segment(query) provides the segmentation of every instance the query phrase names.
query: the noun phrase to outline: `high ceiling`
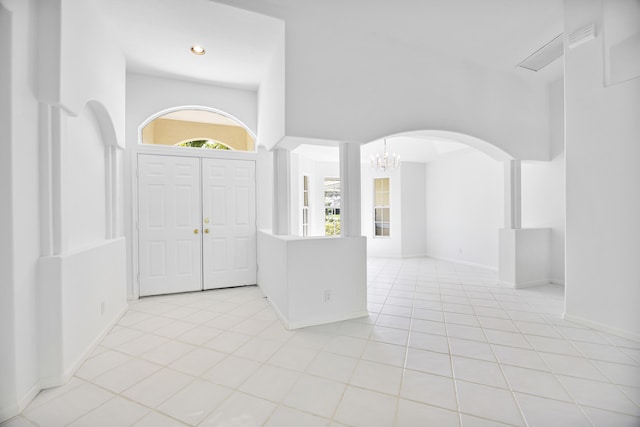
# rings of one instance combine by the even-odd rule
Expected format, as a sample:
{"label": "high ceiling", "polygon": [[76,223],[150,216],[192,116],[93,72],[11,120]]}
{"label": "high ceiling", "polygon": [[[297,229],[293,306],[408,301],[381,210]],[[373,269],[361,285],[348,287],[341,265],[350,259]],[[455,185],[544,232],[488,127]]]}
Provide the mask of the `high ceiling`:
{"label": "high ceiling", "polygon": [[[104,15],[112,35],[119,43],[126,57],[128,70],[139,73],[221,84],[227,86],[255,90],[265,75],[269,59],[283,31],[283,24],[280,20],[206,0],[98,0],[98,4]],[[205,55],[197,56],[189,51],[194,44],[199,44],[207,50]]]}
{"label": "high ceiling", "polygon": [[[264,78],[270,58],[286,29],[289,38],[301,31],[317,31],[318,37],[333,38],[348,34],[350,46],[398,46],[417,55],[433,52],[473,63],[499,72],[519,75],[524,79],[549,83],[563,76],[562,59],[537,72],[515,67],[520,62],[563,31],[563,0],[357,0],[97,0],[115,39],[119,42],[125,54],[129,71],[255,90]],[[423,138],[395,138],[388,147],[407,159],[426,162],[443,154],[442,150],[457,149],[462,147]],[[336,150],[319,148],[307,154],[317,158],[333,158]],[[370,152],[380,152],[382,140],[363,146],[363,159],[368,159]],[[196,56],[188,50],[195,44],[201,44],[206,50],[206,55]]]}
{"label": "high ceiling", "polygon": [[[323,29],[347,28],[354,37],[365,37],[373,42],[392,43],[412,47],[418,53],[433,50],[494,69],[507,72],[515,72],[527,76],[536,76],[535,72],[514,68],[518,63],[563,32],[563,0],[324,0],[215,0],[220,2],[280,18],[291,24],[317,26],[321,35]],[[537,77],[551,82],[562,75],[562,61],[557,61],[552,66],[537,73]]]}
{"label": "high ceiling", "polygon": [[[126,56],[128,69],[135,72],[209,82],[255,90],[263,78],[269,58],[284,29],[283,20],[291,30],[307,26],[347,29],[355,38],[361,38],[371,43],[383,42],[411,47],[418,54],[426,49],[439,52],[497,70],[549,82],[562,76],[562,61],[558,60],[538,73],[518,68],[514,66],[563,31],[562,0],[368,0],[188,0],[98,0],[114,36],[119,41]],[[207,49],[206,55],[196,57],[188,49],[197,42]]]}

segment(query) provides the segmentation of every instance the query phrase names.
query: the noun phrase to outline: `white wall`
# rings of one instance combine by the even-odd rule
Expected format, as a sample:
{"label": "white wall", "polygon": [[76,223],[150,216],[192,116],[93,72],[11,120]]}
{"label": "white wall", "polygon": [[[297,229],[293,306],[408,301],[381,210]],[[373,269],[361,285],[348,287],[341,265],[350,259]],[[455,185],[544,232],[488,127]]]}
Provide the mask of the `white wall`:
{"label": "white wall", "polygon": [[[116,320],[126,305],[124,276],[117,273],[125,267],[124,241],[113,232],[106,238],[107,216],[115,224],[121,221],[121,213],[116,210],[121,202],[117,179],[110,171],[117,170],[117,147],[124,132],[124,58],[109,39],[91,1],[70,0],[46,2],[3,0],[1,4],[11,15],[3,14],[2,55],[11,68],[0,67],[9,76],[10,92],[0,114],[9,118],[1,155],[7,155],[7,185],[1,187],[3,202],[10,207],[2,216],[14,232],[8,234],[0,256],[7,261],[7,274],[3,273],[3,285],[12,308],[2,315],[2,352],[11,352],[9,357],[0,359],[0,375],[3,379],[0,389],[0,421],[20,411],[41,388],[60,384],[66,380],[102,333]],[[72,260],[81,260],[82,270],[107,280],[94,280],[93,287],[87,286],[88,276],[74,266]],[[108,172],[106,150],[115,158]],[[95,216],[96,222],[88,221],[87,215]]]}
{"label": "white wall", "polygon": [[256,191],[257,203],[256,207],[257,225],[257,229],[266,229],[270,230],[272,228],[273,210],[273,193],[274,189],[273,180],[274,176],[273,169],[273,152],[267,150],[262,146],[258,146],[257,151],[258,155],[256,161]]}
{"label": "white wall", "polygon": [[[565,34],[569,34],[588,24],[595,24],[597,39],[565,51],[566,153],[566,318],[617,332],[640,340],[640,311],[637,306],[640,299],[640,206],[640,168],[638,164],[640,156],[640,79],[636,78],[613,86],[604,87],[603,38],[607,38],[607,27],[603,27],[602,0],[565,0]],[[640,6],[637,2],[606,2],[607,7],[617,8],[626,5]]]}
{"label": "white wall", "polygon": [[[132,212],[134,204],[132,186],[136,184],[132,174],[138,144],[139,126],[153,115],[168,109],[183,106],[195,105],[219,109],[237,118],[254,132],[257,128],[257,93],[252,91],[171,79],[128,73],[126,77],[126,145],[124,178],[125,186],[124,202],[125,224],[125,231],[127,239],[127,288],[130,299],[135,296],[133,280],[133,265],[132,260],[135,256],[132,243],[135,236],[133,231]],[[262,225],[270,221],[270,209],[271,199],[263,196],[262,186],[270,182],[260,180],[258,191],[258,223]],[[258,166],[258,174],[268,180],[272,166],[268,164],[271,156],[262,152]]]}
{"label": "white wall", "polygon": [[[0,199],[6,202],[0,204],[0,233],[3,237],[0,242],[0,283],[6,284],[0,287],[0,340],[3,344],[4,351],[0,352],[0,377],[4,379],[0,383],[0,409],[9,412],[12,406],[17,408],[15,371],[14,367],[16,363],[15,356],[16,345],[14,332],[15,326],[15,316],[13,276],[13,222],[12,203],[6,203],[13,200],[12,175],[12,135],[11,131],[12,123],[12,81],[11,81],[13,62],[8,59],[11,57],[13,24],[11,13],[1,1],[0,6],[0,140],[9,142],[0,145]],[[0,420],[9,416],[4,413],[0,413]]]}
{"label": "white wall", "polygon": [[365,239],[361,237],[320,237],[302,238],[295,236],[276,236],[262,229],[258,234],[258,284],[287,328],[291,329],[367,316],[366,277],[366,260]]}
{"label": "white wall", "polygon": [[40,250],[38,198],[38,152],[37,103],[33,95],[34,91],[33,53],[36,47],[34,29],[36,25],[35,18],[32,14],[33,2],[1,0],[0,5],[0,136],[0,196],[1,202],[0,214],[0,347],[0,422],[21,410],[39,389],[38,367],[37,294],[38,290],[36,264]]}
{"label": "white wall", "polygon": [[498,229],[503,226],[503,169],[502,164],[473,149],[465,149],[448,155],[427,164],[426,171],[426,241],[427,255],[431,257],[475,264],[495,269],[498,265]]}
{"label": "white wall", "polygon": [[203,106],[219,109],[235,117],[248,127],[252,132],[257,133],[257,91],[239,89],[194,82],[151,76],[132,73],[126,73],[126,116],[127,120],[126,135],[127,146],[138,144],[138,127],[151,116],[170,108],[191,105]]}
{"label": "white wall", "polygon": [[402,258],[413,257],[419,257],[426,256],[426,219],[427,215],[426,206],[426,164],[407,162],[403,162],[400,167],[402,179],[401,197],[402,203],[401,213],[402,253]]}
{"label": "white wall", "polygon": [[66,237],[68,247],[74,250],[91,246],[105,240],[105,211],[106,201],[104,189],[106,188],[105,175],[105,147],[97,120],[89,107],[83,109],[78,117],[72,117],[67,120],[67,131],[68,141],[64,148],[64,157],[70,160],[63,170],[63,185],[65,189],[62,202],[66,212],[64,228],[69,232]]}
{"label": "white wall", "polygon": [[283,22],[282,36],[277,45],[275,50],[272,55],[267,74],[261,83],[258,92],[258,101],[257,144],[270,149],[279,142],[285,133],[285,59],[284,24]]}
{"label": "white wall", "polygon": [[88,101],[97,99],[106,108],[114,124],[115,137],[121,147],[124,147],[125,113],[125,93],[123,89],[125,84],[125,75],[123,71],[125,64],[124,57],[107,30],[105,24],[101,19],[94,0],[67,0],[62,2],[62,13],[60,19],[60,80],[59,84],[60,104],[78,115]]}
{"label": "white wall", "polygon": [[517,158],[547,160],[549,143],[548,112],[548,94],[544,83],[528,81],[494,71],[433,51],[422,51],[418,55],[410,44],[385,42],[365,29],[359,30],[354,26],[363,19],[358,7],[336,13],[331,8],[310,8],[307,14],[297,11],[289,17],[286,10],[282,12],[286,25],[286,135],[333,140],[367,142],[395,133],[423,129],[449,130],[475,136],[495,144]]}
{"label": "white wall", "polygon": [[550,277],[554,283],[564,284],[564,222],[565,218],[564,211],[564,155],[562,153],[551,162],[541,162],[523,163],[521,169],[521,178],[522,228],[549,228],[551,233],[549,253],[551,265]]}
{"label": "white wall", "polygon": [[[121,204],[122,190],[114,173],[117,169],[118,147],[124,147],[125,60],[121,52],[111,39],[93,1],[72,0],[60,2],[60,17],[46,15],[46,24],[60,27],[58,55],[47,65],[60,70],[60,82],[50,82],[56,87],[45,92],[59,94],[56,104],[49,105],[51,125],[40,132],[50,138],[53,191],[48,193],[46,184],[41,190],[45,200],[53,199],[53,250],[44,252],[39,264],[41,281],[51,299],[40,298],[40,329],[58,326],[51,335],[61,337],[61,342],[48,341],[50,353],[41,351],[41,381],[45,386],[57,385],[67,380],[101,335],[106,332],[126,308],[126,290],[124,272],[126,263],[124,241],[116,232],[107,233],[107,217],[114,223],[121,222],[122,212],[116,210]],[[49,358],[61,361],[59,366],[45,364]],[[100,278],[87,285],[91,273]],[[50,304],[51,300],[60,301],[61,307]],[[57,290],[57,295],[50,295],[51,290]],[[46,274],[52,270],[59,274]]]}
{"label": "white wall", "polygon": [[550,101],[551,159],[551,174],[555,183],[553,194],[554,214],[551,223],[551,278],[554,283],[565,284],[565,233],[566,211],[565,153],[564,80],[558,80],[550,85]]}
{"label": "white wall", "polygon": [[564,261],[565,202],[564,109],[564,83],[561,79],[550,85],[551,143],[552,141],[551,160],[547,162],[523,162],[521,169],[521,178],[522,228],[550,228],[550,277],[553,283],[564,284]]}

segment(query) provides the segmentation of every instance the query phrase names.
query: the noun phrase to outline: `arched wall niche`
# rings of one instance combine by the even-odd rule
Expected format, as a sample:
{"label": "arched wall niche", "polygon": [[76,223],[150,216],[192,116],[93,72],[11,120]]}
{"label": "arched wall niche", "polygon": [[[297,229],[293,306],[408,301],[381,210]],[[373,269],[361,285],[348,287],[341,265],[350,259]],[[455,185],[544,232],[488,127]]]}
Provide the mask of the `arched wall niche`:
{"label": "arched wall niche", "polygon": [[90,100],[85,104],[85,108],[89,108],[92,112],[96,119],[101,131],[103,143],[107,146],[118,147],[117,133],[111,116],[104,104],[96,100]]}
{"label": "arched wall niche", "polygon": [[[88,100],[76,116],[67,117],[66,145],[69,149],[66,154],[67,162],[63,169],[63,175],[73,174],[63,181],[62,204],[73,208],[64,213],[68,239],[76,233],[80,236],[75,243],[94,244],[120,236],[122,233],[120,225],[122,221],[121,202],[122,193],[121,184],[122,143],[118,140],[116,129],[111,115],[103,103],[97,100]],[[78,249],[72,238],[66,250]],[[73,218],[79,211],[91,216],[89,220],[83,216]],[[90,235],[93,236],[91,242],[82,240]],[[104,224],[97,230],[96,220]],[[82,228],[72,233],[74,228]],[[86,200],[94,201],[86,204]]]}

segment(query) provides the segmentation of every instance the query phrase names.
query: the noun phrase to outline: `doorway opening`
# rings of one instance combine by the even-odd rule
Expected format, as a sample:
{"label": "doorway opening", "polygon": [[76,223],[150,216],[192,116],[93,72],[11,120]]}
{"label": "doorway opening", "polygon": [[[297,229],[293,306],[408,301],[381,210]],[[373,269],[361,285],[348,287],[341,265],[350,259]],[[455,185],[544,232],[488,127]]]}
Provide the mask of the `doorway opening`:
{"label": "doorway opening", "polygon": [[497,271],[498,263],[498,231],[503,225],[503,168],[501,162],[474,148],[457,141],[409,135],[386,137],[388,155],[398,155],[402,160],[396,168],[385,170],[368,161],[385,152],[384,139],[374,141],[361,147],[361,194],[362,234],[367,237],[367,252],[369,256],[378,257],[405,258],[428,257],[463,263]]}
{"label": "doorway opening", "polygon": [[251,285],[256,283],[255,162],[251,160],[241,160],[138,154],[138,221],[139,295],[143,296]]}

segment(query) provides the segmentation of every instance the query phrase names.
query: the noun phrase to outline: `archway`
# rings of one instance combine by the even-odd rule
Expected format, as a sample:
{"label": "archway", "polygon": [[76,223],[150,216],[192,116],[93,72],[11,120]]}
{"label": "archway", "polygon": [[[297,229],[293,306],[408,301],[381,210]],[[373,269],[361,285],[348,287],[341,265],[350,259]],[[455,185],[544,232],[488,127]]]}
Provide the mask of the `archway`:
{"label": "archway", "polygon": [[492,158],[498,161],[505,161],[515,159],[511,155],[490,142],[484,140],[473,136],[457,132],[441,130],[418,130],[399,133],[388,136],[387,138],[398,137],[410,137],[456,143],[463,144],[480,151]]}
{"label": "archway", "polygon": [[[368,254],[372,256],[399,258],[428,257],[486,268],[497,271],[499,258],[498,232],[504,225],[504,161],[510,161],[512,157],[489,142],[467,135],[449,131],[423,130],[394,134],[361,146],[361,192],[362,232],[367,238]],[[382,170],[370,158],[383,156],[383,143],[385,139],[389,158],[394,154],[400,156],[400,166],[394,170]]]}
{"label": "archway", "polygon": [[[448,180],[453,184],[434,189],[425,184],[425,188],[414,191],[407,190],[404,184],[413,180],[420,180],[419,175],[410,176],[408,165],[426,153],[422,152],[403,160],[405,170],[395,178],[400,180],[402,185],[396,186],[396,199],[399,191],[403,199],[410,198],[407,205],[391,198],[391,204],[399,204],[404,224],[407,213],[417,209],[411,205],[420,206],[419,197],[412,195],[424,192],[432,198],[434,194],[440,195],[439,201],[427,200],[423,205],[432,206],[426,218],[433,218],[433,207],[448,206],[449,210],[441,209],[440,222],[426,231],[426,236],[444,232],[442,237],[454,240],[435,257],[490,268],[498,272],[497,282],[516,288],[534,286],[555,282],[550,275],[551,256],[549,251],[551,228],[538,226],[526,228],[522,226],[522,208],[521,161],[488,142],[468,135],[447,131],[424,130],[396,134],[386,137],[387,141],[407,139],[412,140],[422,149],[419,140],[429,140],[431,144],[455,144],[459,147],[471,147],[494,163],[493,167],[476,174],[473,180],[469,172],[478,169],[478,163],[459,163],[453,174],[440,174],[439,179]],[[477,244],[479,233],[475,226],[479,219],[487,216],[492,210],[493,225],[483,233],[486,250]],[[412,246],[408,249],[401,245],[394,255],[401,257],[419,256],[421,251]],[[450,229],[451,233],[447,234],[448,226],[466,214],[467,228],[465,234],[455,228]],[[475,260],[465,256],[466,248],[464,242],[475,249]],[[367,228],[365,216],[369,210],[377,211],[371,206],[363,206],[363,233]],[[363,204],[373,190],[363,187],[362,194]],[[462,188],[462,182],[468,187],[457,199],[451,196]],[[425,242],[426,254],[433,257],[433,249]],[[406,227],[395,227],[400,229],[403,235],[412,236],[416,233],[407,233]],[[426,183],[433,181],[434,176],[425,172]],[[383,216],[381,223],[386,224],[389,220]],[[494,258],[486,258],[487,253],[495,254]],[[451,157],[450,150],[445,150],[445,155]],[[418,227],[417,234],[425,234]],[[468,200],[475,201],[474,205],[469,205]],[[370,222],[380,220],[374,216]],[[487,188],[494,189],[488,193]]]}

